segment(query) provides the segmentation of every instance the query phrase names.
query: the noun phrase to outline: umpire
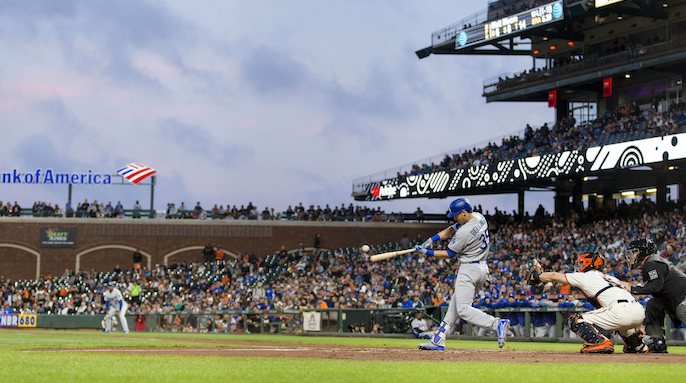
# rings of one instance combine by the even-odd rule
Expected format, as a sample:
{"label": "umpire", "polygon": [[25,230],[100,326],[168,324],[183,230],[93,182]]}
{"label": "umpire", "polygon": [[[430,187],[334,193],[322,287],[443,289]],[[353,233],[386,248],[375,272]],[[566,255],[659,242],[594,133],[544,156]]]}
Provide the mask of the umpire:
{"label": "umpire", "polygon": [[[646,306],[646,333],[654,340],[649,346],[649,352],[656,353],[667,353],[667,346],[665,342],[665,313],[668,313],[676,328],[681,323],[686,324],[686,275],[666,259],[661,258],[657,253],[657,249],[652,239],[646,238],[632,241],[627,247],[626,256],[627,263],[631,269],[639,267],[641,268],[644,285],[630,287],[631,293],[635,295],[652,295]],[[629,287],[623,283],[623,287]]]}

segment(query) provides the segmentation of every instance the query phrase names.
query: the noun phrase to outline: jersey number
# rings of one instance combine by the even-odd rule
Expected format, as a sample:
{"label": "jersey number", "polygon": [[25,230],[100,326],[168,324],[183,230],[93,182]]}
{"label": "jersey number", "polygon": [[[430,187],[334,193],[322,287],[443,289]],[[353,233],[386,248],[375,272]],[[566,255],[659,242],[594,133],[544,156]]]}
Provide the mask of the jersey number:
{"label": "jersey number", "polygon": [[622,286],[606,276],[607,275],[603,275],[603,279],[607,282],[608,282],[609,285],[613,287],[618,287],[623,288]]}
{"label": "jersey number", "polygon": [[480,240],[482,241],[483,245],[478,248],[481,250],[487,249],[488,245],[489,238],[489,234],[488,230],[485,230],[483,234],[481,235]]}

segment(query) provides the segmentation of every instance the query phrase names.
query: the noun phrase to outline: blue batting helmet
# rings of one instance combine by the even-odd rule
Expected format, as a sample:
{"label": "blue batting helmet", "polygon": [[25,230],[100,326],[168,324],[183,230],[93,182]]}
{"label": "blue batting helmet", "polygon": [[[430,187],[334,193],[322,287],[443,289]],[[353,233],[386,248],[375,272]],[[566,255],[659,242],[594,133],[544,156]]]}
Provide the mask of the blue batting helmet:
{"label": "blue batting helmet", "polygon": [[455,200],[450,204],[448,217],[451,218],[458,214],[462,211],[466,210],[470,213],[473,212],[473,208],[469,200],[465,198],[459,198]]}

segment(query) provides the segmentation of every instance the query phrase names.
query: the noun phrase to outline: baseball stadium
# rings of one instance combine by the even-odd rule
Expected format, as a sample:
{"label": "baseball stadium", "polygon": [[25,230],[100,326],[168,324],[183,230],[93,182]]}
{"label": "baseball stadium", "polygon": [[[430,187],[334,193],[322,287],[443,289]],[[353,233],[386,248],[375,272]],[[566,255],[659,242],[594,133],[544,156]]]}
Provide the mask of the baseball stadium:
{"label": "baseball stadium", "polygon": [[[505,73],[484,73],[482,98],[489,107],[505,103],[527,105],[546,103],[556,120],[481,142],[463,142],[465,147],[381,171],[353,179],[349,199],[321,207],[307,201],[289,206],[259,209],[252,203],[207,207],[168,203],[165,210],[154,209],[155,193],[164,187],[155,168],[134,161],[112,172],[69,172],[64,162],[31,172],[2,170],[3,194],[12,183],[51,188],[56,183],[69,190],[66,205],[38,202],[29,207],[0,201],[0,380],[4,382],[180,381],[299,382],[413,382],[426,379],[477,382],[676,382],[686,378],[686,108],[686,0],[488,0],[485,9],[432,33],[429,47],[417,47],[411,59],[421,64],[453,55],[530,58],[530,66]],[[150,195],[150,206],[76,201],[76,190],[111,184],[123,195],[134,188]],[[443,201],[444,211],[399,211],[390,204],[408,200],[420,207],[435,199]],[[516,196],[517,206],[499,205],[492,211],[474,202],[481,196]],[[532,195],[551,196],[553,209],[526,206]],[[167,74],[174,72],[158,63],[154,67]]]}

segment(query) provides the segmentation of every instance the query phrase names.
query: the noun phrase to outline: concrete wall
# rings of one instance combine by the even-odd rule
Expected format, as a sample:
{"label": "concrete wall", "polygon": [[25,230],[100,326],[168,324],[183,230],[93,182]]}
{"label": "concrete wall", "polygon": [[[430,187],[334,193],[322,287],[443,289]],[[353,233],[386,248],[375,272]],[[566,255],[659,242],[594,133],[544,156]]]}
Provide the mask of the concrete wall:
{"label": "concrete wall", "polygon": [[[149,261],[152,266],[174,260],[191,262],[202,260],[201,249],[209,242],[215,246],[220,245],[230,255],[252,251],[259,257],[276,253],[283,245],[289,250],[298,248],[301,242],[307,247],[311,247],[316,233],[320,234],[322,248],[333,250],[342,247],[358,247],[364,244],[382,244],[399,241],[406,233],[411,240],[419,234],[425,239],[448,225],[445,224],[346,222],[262,221],[220,221],[123,219],[35,218],[16,218],[2,217],[0,221],[0,274],[13,280],[37,278],[40,274],[61,275],[66,269],[108,271],[119,265],[123,269],[130,269],[132,265],[132,252],[137,248],[145,255],[143,265]],[[72,249],[40,248],[39,231],[44,227],[65,228],[77,228],[76,247]]]}

